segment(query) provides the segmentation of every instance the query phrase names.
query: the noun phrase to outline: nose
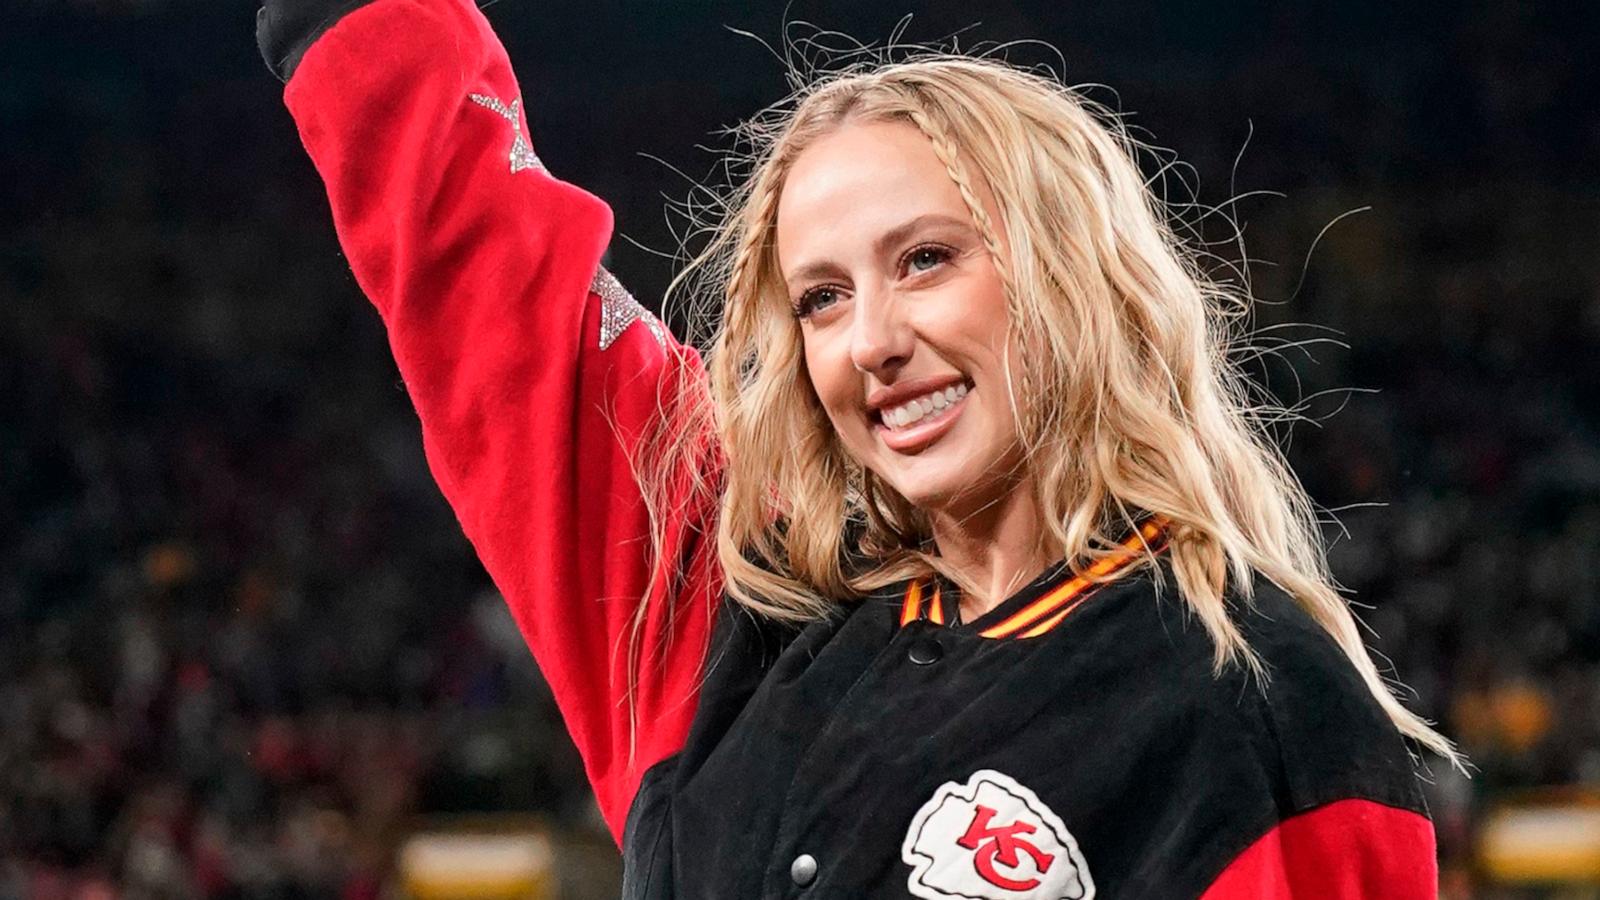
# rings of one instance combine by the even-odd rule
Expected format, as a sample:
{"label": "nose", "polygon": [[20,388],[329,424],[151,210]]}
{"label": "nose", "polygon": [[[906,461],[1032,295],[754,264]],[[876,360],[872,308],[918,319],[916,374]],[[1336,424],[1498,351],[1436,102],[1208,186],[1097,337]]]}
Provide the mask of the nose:
{"label": "nose", "polygon": [[859,289],[854,303],[850,349],[853,364],[859,371],[877,376],[882,380],[892,380],[893,373],[909,360],[915,340],[912,328],[904,316],[899,299],[892,292],[880,289],[865,291]]}

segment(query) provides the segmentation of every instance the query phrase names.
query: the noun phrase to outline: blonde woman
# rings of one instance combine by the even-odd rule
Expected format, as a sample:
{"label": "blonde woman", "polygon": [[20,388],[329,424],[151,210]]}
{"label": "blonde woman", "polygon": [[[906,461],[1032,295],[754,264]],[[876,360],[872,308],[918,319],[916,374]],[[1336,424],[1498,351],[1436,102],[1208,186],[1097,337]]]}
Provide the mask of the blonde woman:
{"label": "blonde woman", "polygon": [[983,59],[932,56],[827,75],[751,124],[752,163],[713,239],[674,287],[712,295],[722,314],[706,355],[678,341],[598,264],[613,222],[606,204],[551,174],[536,155],[509,62],[484,18],[469,0],[266,0],[257,35],[329,193],[336,227],[359,282],[385,320],[437,481],[505,597],[557,698],[626,865],[627,898],[1415,898],[1435,895],[1434,840],[1406,739],[1455,759],[1451,746],[1388,693],[1327,573],[1307,498],[1245,411],[1251,398],[1225,357],[1227,313],[1245,300],[1205,280],[1144,185],[1117,124],[1053,80]]}

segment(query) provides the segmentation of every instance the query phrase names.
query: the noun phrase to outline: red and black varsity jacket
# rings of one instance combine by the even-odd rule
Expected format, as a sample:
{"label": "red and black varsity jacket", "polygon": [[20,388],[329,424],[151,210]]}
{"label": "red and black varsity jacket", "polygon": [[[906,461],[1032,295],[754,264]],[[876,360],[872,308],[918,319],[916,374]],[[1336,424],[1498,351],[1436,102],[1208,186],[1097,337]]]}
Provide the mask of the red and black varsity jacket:
{"label": "red and black varsity jacket", "polygon": [[[286,102],[328,191],[337,232],[361,287],[378,309],[420,420],[429,467],[511,610],[555,694],[607,822],[624,855],[626,898],[985,898],[1423,898],[1437,895],[1433,833],[1407,747],[1338,647],[1293,601],[1267,583],[1240,624],[1272,673],[1265,689],[1239,671],[1213,677],[1209,636],[1184,613],[1160,558],[1162,521],[1151,518],[1102,569],[1122,571],[1108,586],[1075,577],[1063,561],[974,622],[960,622],[957,588],[940,580],[894,585],[802,629],[758,619],[725,597],[713,554],[685,544],[649,554],[648,519],[627,458],[673,378],[704,376],[700,363],[599,264],[613,224],[606,204],[547,171],[534,150],[513,71],[486,20],[469,0],[267,0],[258,33],[269,62],[287,81]],[[625,634],[655,563],[689,560],[657,585],[680,584],[673,615],[652,604],[637,695],[638,742],[630,762]],[[687,538],[710,533],[714,508],[685,508]]]}

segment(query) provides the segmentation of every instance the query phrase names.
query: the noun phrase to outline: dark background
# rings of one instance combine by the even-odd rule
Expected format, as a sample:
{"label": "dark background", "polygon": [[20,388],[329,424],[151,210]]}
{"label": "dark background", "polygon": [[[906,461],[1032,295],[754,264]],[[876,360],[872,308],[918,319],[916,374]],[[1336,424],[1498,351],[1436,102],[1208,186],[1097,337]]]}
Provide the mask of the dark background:
{"label": "dark background", "polygon": [[[418,431],[375,314],[361,297],[338,250],[319,183],[253,43],[253,4],[196,0],[11,0],[0,24],[0,896],[375,896],[392,883],[392,851],[420,816],[499,809],[539,814],[566,831],[599,828],[578,764],[533,666],[424,467]],[[1154,144],[1175,149],[1200,203],[1226,206],[1244,228],[1262,327],[1264,339],[1336,339],[1258,366],[1287,405],[1309,399],[1290,454],[1315,499],[1340,513],[1332,561],[1413,702],[1469,752],[1479,771],[1469,783],[1436,762],[1431,790],[1448,896],[1523,896],[1487,884],[1472,842],[1486,811],[1535,787],[1581,797],[1600,789],[1600,262],[1600,124],[1583,71],[1594,64],[1598,14],[1578,4],[1177,4],[1132,0],[1115,4],[1012,2],[918,4],[904,41],[1045,41],[1012,49],[1013,62],[1049,64],[1127,114]],[[787,94],[783,68],[767,49],[724,24],[782,45],[784,7],[734,2],[555,4],[505,0],[488,11],[519,69],[534,145],[553,172],[609,200],[618,215],[610,265],[648,305],[674,270],[664,204],[717,174],[714,132]],[[795,0],[787,17],[882,42],[908,8],[898,4]],[[1182,212],[1207,240],[1226,241],[1228,221]],[[1195,199],[1169,176],[1169,200]]]}

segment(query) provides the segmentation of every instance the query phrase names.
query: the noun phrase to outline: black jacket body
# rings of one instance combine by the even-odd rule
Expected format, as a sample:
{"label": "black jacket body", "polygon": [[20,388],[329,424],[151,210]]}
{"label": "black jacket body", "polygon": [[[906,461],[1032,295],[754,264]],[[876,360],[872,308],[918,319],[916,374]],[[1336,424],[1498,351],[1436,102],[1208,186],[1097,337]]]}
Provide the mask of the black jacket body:
{"label": "black jacket body", "polygon": [[[1213,675],[1210,636],[1181,607],[1169,572],[1160,591],[1151,568],[1103,588],[1047,634],[1024,640],[991,640],[978,632],[1035,599],[1060,578],[1059,567],[972,624],[940,625],[923,616],[901,626],[904,585],[865,601],[840,620],[795,630],[762,622],[731,605],[722,614],[700,707],[684,750],[650,770],[628,816],[625,898],[907,898],[912,859],[951,864],[971,859],[946,833],[913,833],[913,819],[946,782],[965,785],[975,772],[994,772],[1027,789],[1068,831],[1032,842],[1055,857],[1052,868],[1076,860],[1081,893],[994,890],[989,896],[1164,898],[1201,896],[1226,866],[1280,821],[1336,801],[1356,798],[1425,815],[1420,786],[1405,744],[1337,645],[1294,602],[1268,583],[1258,587],[1257,610],[1244,615],[1247,637],[1269,667],[1265,687],[1241,666]],[[932,877],[920,897],[972,898]],[[1000,869],[1015,884],[1040,874],[1019,855],[1020,866]],[[1011,810],[1031,810],[1037,836],[1049,830],[1026,797]]]}

